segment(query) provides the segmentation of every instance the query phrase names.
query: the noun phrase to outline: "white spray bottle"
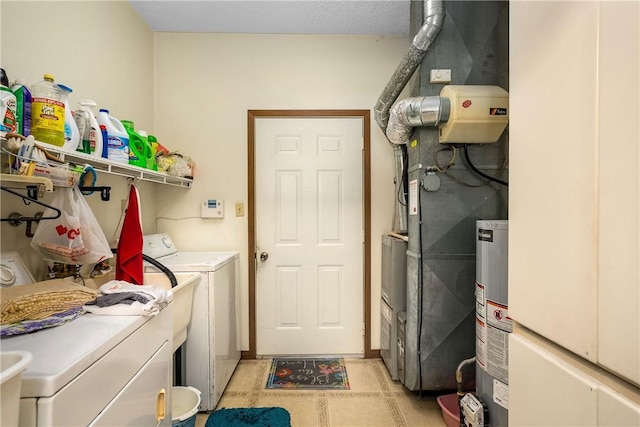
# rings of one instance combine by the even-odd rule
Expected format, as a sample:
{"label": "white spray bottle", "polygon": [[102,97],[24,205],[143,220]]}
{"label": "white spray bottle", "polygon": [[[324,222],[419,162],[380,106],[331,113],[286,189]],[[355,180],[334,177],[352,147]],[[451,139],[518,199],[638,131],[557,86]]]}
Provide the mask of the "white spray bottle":
{"label": "white spray bottle", "polygon": [[97,106],[96,102],[86,99],[78,100],[79,108],[76,114],[82,116],[86,123],[87,129],[90,129],[89,140],[89,146],[90,154],[98,157],[102,157],[104,143],[100,127],[94,114],[92,108]]}

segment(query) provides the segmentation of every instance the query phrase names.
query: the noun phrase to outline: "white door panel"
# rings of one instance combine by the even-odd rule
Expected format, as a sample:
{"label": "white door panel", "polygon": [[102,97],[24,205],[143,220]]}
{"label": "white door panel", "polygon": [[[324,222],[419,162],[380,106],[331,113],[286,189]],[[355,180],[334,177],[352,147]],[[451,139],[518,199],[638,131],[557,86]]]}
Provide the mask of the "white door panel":
{"label": "white door panel", "polygon": [[267,258],[258,262],[256,277],[257,354],[261,355],[288,354],[363,354],[363,278],[362,141],[362,120],[358,118],[258,118],[256,122],[256,238],[259,255],[263,252]]}

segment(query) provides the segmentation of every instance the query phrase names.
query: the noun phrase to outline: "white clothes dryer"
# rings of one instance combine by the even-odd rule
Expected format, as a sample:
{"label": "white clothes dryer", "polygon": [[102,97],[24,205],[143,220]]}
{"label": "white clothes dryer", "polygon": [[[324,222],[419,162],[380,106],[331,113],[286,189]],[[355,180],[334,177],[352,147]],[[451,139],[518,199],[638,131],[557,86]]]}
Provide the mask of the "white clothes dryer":
{"label": "white clothes dryer", "polygon": [[[221,252],[179,252],[167,233],[145,235],[143,253],[161,263],[174,273],[193,272],[201,274],[202,278],[194,289],[191,321],[187,330],[187,338],[183,354],[184,384],[197,388],[201,393],[200,411],[210,411],[214,410],[239,361],[241,353],[239,307],[239,268],[237,251]],[[144,270],[148,272],[158,271],[157,267],[147,263]]]}

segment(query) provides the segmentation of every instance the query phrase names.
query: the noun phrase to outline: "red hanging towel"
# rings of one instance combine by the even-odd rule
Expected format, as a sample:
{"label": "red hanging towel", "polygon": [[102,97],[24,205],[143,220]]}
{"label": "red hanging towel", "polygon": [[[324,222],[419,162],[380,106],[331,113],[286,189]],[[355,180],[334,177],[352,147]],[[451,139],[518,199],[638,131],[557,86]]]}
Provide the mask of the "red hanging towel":
{"label": "red hanging towel", "polygon": [[141,219],[141,215],[138,192],[135,186],[131,185],[129,197],[117,248],[115,279],[120,280],[139,285],[143,285],[143,258],[142,254],[143,246],[143,236]]}

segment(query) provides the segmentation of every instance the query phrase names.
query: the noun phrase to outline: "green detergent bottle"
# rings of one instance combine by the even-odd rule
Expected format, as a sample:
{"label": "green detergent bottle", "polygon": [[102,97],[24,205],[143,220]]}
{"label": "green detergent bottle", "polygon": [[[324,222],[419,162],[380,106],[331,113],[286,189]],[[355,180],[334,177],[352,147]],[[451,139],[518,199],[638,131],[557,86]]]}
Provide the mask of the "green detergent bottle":
{"label": "green detergent bottle", "polygon": [[[148,142],[146,132],[143,131],[135,131],[134,124],[132,121],[126,120],[120,120],[129,136],[129,164],[144,168],[147,168],[147,161],[148,151],[150,151],[150,147]],[[144,134],[140,133],[144,132]]]}
{"label": "green detergent bottle", "polygon": [[157,171],[158,170],[156,157],[158,144],[157,139],[154,135],[148,135],[148,140],[150,148],[149,154],[147,158],[147,168],[151,170]]}

